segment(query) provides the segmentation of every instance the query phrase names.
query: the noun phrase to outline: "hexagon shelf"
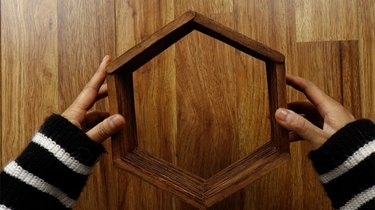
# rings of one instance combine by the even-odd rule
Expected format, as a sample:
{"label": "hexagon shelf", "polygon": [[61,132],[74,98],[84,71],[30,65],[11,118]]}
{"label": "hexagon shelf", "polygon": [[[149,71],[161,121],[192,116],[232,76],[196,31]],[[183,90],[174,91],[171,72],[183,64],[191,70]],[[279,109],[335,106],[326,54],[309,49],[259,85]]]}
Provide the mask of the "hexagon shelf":
{"label": "hexagon shelf", "polygon": [[[269,172],[289,158],[289,145],[287,132],[276,123],[273,114],[277,108],[286,106],[286,93],[284,56],[280,53],[267,47],[208,18],[198,13],[190,11],[168,24],[152,35],[114,60],[106,70],[109,74],[108,85],[110,108],[111,113],[120,113],[126,117],[126,125],[113,140],[113,160],[118,167],[136,175],[156,186],[172,193],[187,202],[203,210],[237,191]],[[207,179],[202,178],[178,167],[168,162],[154,157],[138,148],[133,86],[133,72],[189,33],[194,30],[198,31],[223,42],[237,49],[266,63],[266,68],[269,97],[269,106],[271,125],[271,141],[261,147],[254,152],[239,160]]]}

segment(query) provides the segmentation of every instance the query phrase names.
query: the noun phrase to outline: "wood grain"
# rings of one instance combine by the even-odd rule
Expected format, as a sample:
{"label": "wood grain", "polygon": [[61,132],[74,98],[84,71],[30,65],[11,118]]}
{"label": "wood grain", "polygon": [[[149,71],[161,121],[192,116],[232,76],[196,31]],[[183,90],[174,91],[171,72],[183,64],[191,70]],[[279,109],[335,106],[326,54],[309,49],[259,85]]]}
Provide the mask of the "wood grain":
{"label": "wood grain", "polygon": [[[135,174],[163,189],[172,192],[182,199],[200,208],[205,208],[210,206],[262,176],[286,159],[282,157],[289,153],[289,144],[286,131],[277,124],[275,118],[271,115],[272,141],[260,149],[229,166],[227,172],[207,181],[203,177],[201,182],[197,182],[195,177],[165,161],[155,158],[147,153],[137,152],[138,141],[136,127],[133,79],[133,72],[193,30],[197,30],[229,45],[249,55],[265,61],[269,94],[269,110],[273,113],[280,107],[286,107],[284,56],[278,52],[273,50],[230,29],[198,13],[189,11],[169,23],[152,35],[114,60],[108,67],[110,87],[115,89],[109,91],[109,97],[111,113],[121,113],[127,120],[125,128],[112,138],[115,142],[113,151],[121,154],[113,154],[114,158],[122,157],[116,160],[118,167]],[[186,141],[191,139],[190,136],[181,140]],[[269,148],[274,148],[269,152],[264,152]],[[184,93],[184,97],[190,96]]]}
{"label": "wood grain", "polygon": [[124,156],[121,160],[116,160],[115,162],[118,167],[139,176],[145,180],[161,189],[166,190],[175,194],[180,198],[198,207],[204,207],[205,198],[204,196],[204,192],[206,185],[206,180],[187,171],[177,168],[172,164],[166,161],[154,157],[141,151],[136,150]]}
{"label": "wood grain", "polygon": [[46,116],[57,111],[57,55],[57,34],[56,1],[42,1],[42,0],[30,2],[31,1],[1,1],[1,75],[1,91],[2,105],[1,110],[2,116],[1,120],[2,134],[1,138],[2,148],[1,154],[3,162],[2,166],[12,158],[16,157],[30,140],[32,135]]}
{"label": "wood grain", "polygon": [[359,1],[353,0],[332,0],[328,1],[322,0],[311,0],[307,1],[303,0],[295,0],[296,7],[295,14],[296,12],[297,42],[320,41],[350,40],[354,40],[358,39],[358,17],[357,10]]}
{"label": "wood grain", "polygon": [[[296,33],[293,29],[295,22],[291,17],[295,10],[290,6],[291,2],[282,0],[280,1],[275,1],[271,4],[266,0],[260,0],[250,1],[242,0],[235,2],[235,29],[247,36],[283,53],[286,57],[286,65],[289,72],[293,72],[294,66],[290,64],[292,58],[290,49],[293,49],[292,43],[294,43],[293,35]],[[290,169],[295,165],[299,165],[294,156],[295,150],[291,150],[292,157],[291,161],[250,185],[241,192],[241,205],[238,205],[238,200],[235,205],[237,209],[292,209],[294,200],[288,199],[294,195],[298,189],[293,183],[300,177],[294,176],[295,171]],[[248,113],[251,109],[252,112],[263,112],[271,115],[271,113],[263,107],[245,107],[246,100],[254,100],[251,95],[245,95],[243,102],[239,105],[246,117],[243,120],[243,125],[249,124],[254,128],[258,130],[258,134],[264,138],[266,134],[270,129],[270,125],[263,124],[261,120],[256,121],[255,117]],[[239,67],[244,70],[253,68],[257,69],[261,68],[258,63],[250,64],[243,63]],[[242,77],[252,78],[250,72],[241,77],[242,82],[238,86],[252,87]],[[253,79],[254,85],[260,86],[262,76],[259,75]],[[246,153],[246,150],[239,146],[238,150],[240,154]],[[242,141],[241,145],[249,145],[247,141]],[[273,190],[266,190],[269,186]],[[267,98],[268,92],[265,92]],[[262,88],[267,90],[267,87]]]}
{"label": "wood grain", "polygon": [[[298,43],[296,47],[295,62],[292,64],[296,70],[295,74],[299,75],[306,78],[306,76],[330,96],[341,103],[343,102],[341,87],[342,81],[341,82],[343,66],[341,61],[343,52],[341,47],[344,43],[339,42],[320,42]],[[332,209],[329,199],[324,195],[324,191],[319,181],[316,176],[316,173],[312,167],[311,162],[307,156],[311,148],[307,143],[301,143],[299,149],[302,155],[294,160],[299,162],[304,169],[299,172],[302,177],[301,183],[303,195],[303,201],[300,208],[307,209]],[[348,66],[355,66],[356,60],[350,60],[351,63],[344,64]],[[298,96],[294,96],[295,99],[303,100],[306,98],[301,94]],[[319,201],[314,207],[310,205],[313,199]],[[321,78],[327,78],[324,80]]]}
{"label": "wood grain", "polygon": [[342,89],[341,87],[342,93],[342,103],[357,119],[362,118],[362,109],[361,105],[362,101],[360,92],[361,92],[360,79],[359,54],[359,49],[358,41],[348,41],[346,42],[340,42],[339,45],[340,54],[342,85],[341,83]]}
{"label": "wood grain", "polygon": [[375,14],[374,16],[375,8],[375,2],[370,0],[366,0],[364,1],[360,1],[359,13],[359,24],[360,32],[361,36],[359,40],[360,77],[361,85],[361,99],[362,116],[375,120],[375,68],[375,28]]}
{"label": "wood grain", "polygon": [[213,176],[207,180],[207,188],[205,194],[204,194],[207,198],[206,205],[210,206],[215,203],[227,197],[226,195],[233,193],[240,190],[251,183],[278,167],[289,159],[288,153],[282,153],[279,148],[275,147],[269,142],[258,149],[251,154],[237,161]]}
{"label": "wood grain", "polygon": [[[166,160],[172,163],[176,163],[176,154],[175,143],[176,135],[174,127],[177,121],[177,115],[175,115],[176,106],[175,93],[175,86],[174,47],[172,46],[167,50],[134,73],[135,103],[137,126],[137,134],[139,147],[156,157]],[[117,38],[116,53],[120,55],[174,19],[174,2],[168,0],[152,1],[148,1],[128,0],[130,1],[116,1],[116,34]],[[128,173],[120,173],[119,182],[126,183],[119,187],[120,197],[119,209],[176,209],[176,199],[171,195]]]}
{"label": "wood grain", "polygon": [[131,72],[135,71],[157,55],[169,47],[187,34],[191,32],[192,28],[189,23],[195,18],[196,14],[193,12],[187,12],[178,18],[169,23],[156,32],[151,35],[138,44],[116,58],[107,68],[107,73],[111,74],[112,73],[118,70]]}
{"label": "wood grain", "polygon": [[[1,37],[2,31],[1,32],[2,27],[2,23],[1,18],[2,20],[1,9],[1,1],[0,3],[0,94],[2,94],[3,87],[2,84],[3,84],[2,77],[2,52],[1,54],[2,48],[2,35]],[[3,168],[2,155],[3,150],[2,149],[2,136],[3,138],[2,129],[3,129],[1,125],[0,128],[0,168]],[[2,122],[2,103],[3,99],[0,95],[0,122]]]}
{"label": "wood grain", "polygon": [[[236,139],[237,130],[236,122],[240,114],[236,113],[237,101],[233,94],[237,94],[237,77],[234,72],[238,73],[243,69],[237,69],[235,64],[243,57],[247,62],[245,54],[237,53],[235,49],[198,32],[193,32],[176,44],[176,73],[177,111],[179,118],[177,127],[178,135],[176,146],[178,166],[193,172],[202,177],[209,177],[223,169],[242,157],[234,153],[239,143]],[[233,27],[234,22],[233,13],[233,1],[229,0],[224,3],[222,0],[204,1],[194,0],[192,1],[179,1],[175,3],[175,13],[179,15],[192,9],[229,27]],[[240,199],[240,195],[236,194],[216,205],[220,208],[233,208],[236,201]],[[175,209],[188,210],[195,208],[182,202],[178,202]],[[257,144],[247,147],[249,154],[261,145]],[[246,137],[252,138],[252,133],[249,129]],[[187,137],[190,141],[184,141]],[[264,102],[262,97],[258,97]],[[207,153],[212,155],[203,155]],[[224,156],[220,154],[229,154]]]}
{"label": "wood grain", "polygon": [[[97,66],[105,49],[111,48],[113,54],[120,55],[167,23],[188,10],[195,10],[266,45],[283,53],[286,57],[287,71],[314,81],[332,96],[346,104],[347,97],[342,94],[360,97],[361,108],[355,103],[350,103],[351,109],[361,110],[363,117],[375,119],[375,64],[375,21],[375,2],[371,0],[344,0],[340,1],[306,0],[282,0],[278,1],[258,0],[220,0],[200,1],[165,0],[147,1],[126,0],[50,1],[2,0],[0,4],[1,36],[1,87],[1,163],[5,164],[21,151],[34,131],[49,113],[62,111],[72,100]],[[191,41],[207,41],[204,35],[193,35],[176,46],[169,47],[166,53],[151,61],[141,72],[137,72],[135,82],[138,88],[136,103],[148,112],[138,116],[144,122],[138,129],[148,130],[142,136],[144,149],[164,160],[208,174],[237,160],[265,143],[261,141],[253,142],[245,141],[254,135],[266,140],[270,125],[261,121],[270,113],[262,104],[268,104],[264,74],[256,69],[265,69],[264,63],[250,59],[215,42],[194,46]],[[226,92],[212,92],[213,96],[225,98],[227,104],[236,104],[238,111],[228,122],[238,122],[232,131],[221,131],[219,126],[212,135],[238,135],[238,140],[226,144],[224,149],[217,141],[209,151],[212,157],[203,156],[205,160],[189,165],[195,159],[185,145],[195,151],[194,146],[179,142],[173,128],[178,125],[177,104],[183,104],[170,96],[182,95],[184,88],[177,89],[177,82],[182,83],[194,75],[180,70],[193,64],[202,66],[203,81],[216,70],[221,73],[214,79],[220,84],[229,88]],[[330,204],[307,157],[310,148],[305,142],[291,144],[291,161],[233,196],[215,205],[209,209],[286,209],[330,209]],[[111,147],[107,147],[108,155],[101,162],[90,182],[100,183],[107,182],[112,191],[90,184],[76,209],[89,209],[101,207],[105,209],[196,209],[130,174],[119,172],[113,183],[109,183],[110,176],[116,176],[117,172],[104,169],[111,166]],[[177,67],[174,59],[181,60],[186,52],[196,54],[200,49],[210,50],[217,56],[227,58],[213,61],[210,56],[187,60],[183,66]],[[343,89],[342,81],[359,72],[360,92]],[[191,97],[185,111],[191,120],[198,113],[214,116],[221,116],[202,112],[189,112],[189,104],[200,101]],[[288,102],[305,98],[288,88]],[[356,66],[356,56],[359,60],[359,71],[342,71],[341,65]],[[236,76],[228,74],[227,67],[238,69]],[[33,116],[24,105],[25,101],[33,105]],[[238,94],[237,100],[227,98],[234,91]],[[233,81],[225,84],[219,82],[227,76]],[[249,101],[260,102],[249,107],[242,106]],[[343,53],[349,53],[350,60],[341,60]],[[151,144],[146,143],[150,136],[155,136]],[[116,196],[117,184],[121,193]],[[59,52],[64,52],[59,62]],[[87,34],[88,39],[82,38],[82,34]],[[358,54],[356,55],[356,41],[358,45]],[[197,96],[204,93],[198,90]],[[197,131],[191,134],[199,136]],[[59,5],[66,5],[64,10]],[[26,89],[39,90],[31,92]],[[255,92],[256,87],[262,87]],[[69,85],[72,80],[74,85]]]}
{"label": "wood grain", "polygon": [[223,42],[258,59],[268,62],[284,63],[285,57],[280,53],[270,48],[235,31],[196,12],[188,11],[145,39],[141,42],[115,59],[108,67],[107,73],[111,74],[118,70],[131,72],[135,71],[157,55],[188,34],[193,30],[199,31],[207,35]]}
{"label": "wood grain", "polygon": [[[113,55],[115,51],[113,36],[115,30],[114,25],[114,2],[105,0],[98,1],[94,0],[87,1],[85,0],[69,0],[67,1],[58,1],[57,5],[58,19],[58,85],[59,101],[58,105],[61,112],[69,106],[84,86],[94,73],[99,65],[103,57],[107,54]],[[97,209],[116,208],[111,204],[117,202],[116,189],[112,187],[118,183],[115,179],[116,175],[112,170],[112,159],[109,155],[105,154],[94,169],[93,174],[90,178],[86,187],[75,207],[78,209]],[[94,110],[98,110],[103,111],[108,110],[108,106],[102,100],[94,106]],[[105,143],[106,151],[111,152],[111,145],[109,141]]]}

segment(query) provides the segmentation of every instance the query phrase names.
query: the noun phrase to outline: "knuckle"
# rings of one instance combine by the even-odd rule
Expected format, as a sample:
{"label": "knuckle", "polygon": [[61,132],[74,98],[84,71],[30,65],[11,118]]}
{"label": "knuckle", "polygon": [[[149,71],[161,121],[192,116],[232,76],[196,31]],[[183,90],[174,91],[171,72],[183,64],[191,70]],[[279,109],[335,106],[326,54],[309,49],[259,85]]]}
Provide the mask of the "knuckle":
{"label": "knuckle", "polygon": [[90,91],[96,91],[96,87],[90,84],[87,84],[84,88],[85,90]]}
{"label": "knuckle", "polygon": [[100,124],[98,127],[98,131],[97,133],[99,137],[104,139],[108,137],[109,136],[109,132],[108,131],[103,124]]}
{"label": "knuckle", "polygon": [[308,80],[305,80],[305,85],[306,87],[310,87],[315,86],[314,83]]}
{"label": "knuckle", "polygon": [[303,131],[307,129],[307,125],[306,121],[303,117],[299,116],[296,116],[294,121],[294,125],[295,129],[299,131]]}

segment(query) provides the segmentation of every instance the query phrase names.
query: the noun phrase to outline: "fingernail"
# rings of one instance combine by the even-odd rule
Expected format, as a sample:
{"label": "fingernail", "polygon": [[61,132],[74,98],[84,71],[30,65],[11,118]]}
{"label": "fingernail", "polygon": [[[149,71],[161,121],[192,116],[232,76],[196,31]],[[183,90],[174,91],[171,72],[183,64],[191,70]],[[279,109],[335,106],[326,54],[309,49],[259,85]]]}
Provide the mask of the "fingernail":
{"label": "fingernail", "polygon": [[280,108],[276,111],[276,118],[282,121],[286,121],[288,115],[288,111],[286,109]]}
{"label": "fingernail", "polygon": [[110,126],[113,128],[121,127],[124,123],[124,118],[120,115],[116,114],[108,118]]}
{"label": "fingernail", "polygon": [[109,54],[108,56],[107,54],[103,59],[102,61],[104,62],[108,62],[110,58]]}

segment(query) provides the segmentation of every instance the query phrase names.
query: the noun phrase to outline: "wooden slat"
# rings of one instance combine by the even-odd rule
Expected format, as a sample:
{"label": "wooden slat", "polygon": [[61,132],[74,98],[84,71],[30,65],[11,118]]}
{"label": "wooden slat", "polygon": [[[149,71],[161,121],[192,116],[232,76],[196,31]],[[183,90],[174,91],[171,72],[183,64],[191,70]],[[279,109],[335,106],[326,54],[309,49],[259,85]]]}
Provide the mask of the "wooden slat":
{"label": "wooden slat", "polygon": [[1,153],[3,165],[17,156],[30,141],[31,136],[49,114],[57,111],[57,39],[57,24],[56,1],[47,1],[39,0],[35,1],[19,0],[17,1],[1,1],[1,94],[1,121],[2,133],[1,137],[2,149]]}
{"label": "wooden slat", "polygon": [[169,23],[146,39],[129,50],[114,60],[108,67],[107,73],[114,73],[114,71],[134,71],[183,37],[194,29],[198,30],[206,34],[224,42],[244,52],[264,61],[271,61],[279,63],[283,63],[285,59],[282,54],[247,37],[196,12],[188,11],[173,21]]}
{"label": "wooden slat", "polygon": [[197,13],[193,20],[198,25],[194,27],[195,29],[224,42],[239,50],[251,55],[256,58],[267,62],[271,61],[279,63],[284,63],[285,59],[284,55],[264,45],[241,34],[233,30],[206,17]]}
{"label": "wooden slat", "polygon": [[267,81],[269,97],[269,107],[271,126],[271,140],[280,151],[280,153],[289,153],[289,147],[288,136],[289,138],[288,132],[279,125],[276,121],[274,114],[278,108],[287,108],[286,95],[286,91],[285,68],[285,64],[273,63],[266,63],[267,73]]}
{"label": "wooden slat", "polygon": [[[0,3],[0,94],[2,95],[3,86],[1,85],[3,84],[2,77],[2,57],[1,50],[2,52],[2,34],[1,28],[2,30],[2,18],[1,5],[1,1]],[[2,126],[0,126],[0,153],[4,153],[2,151],[2,143],[3,145],[2,136],[3,136],[2,131]],[[2,103],[3,99],[0,95],[0,122],[2,122]],[[0,168],[3,168],[2,159],[3,158],[1,154],[0,156]]]}
{"label": "wooden slat", "polygon": [[359,56],[358,41],[345,41],[339,43],[340,54],[341,68],[341,75],[342,85],[341,83],[342,91],[342,103],[357,119],[362,118],[361,99],[360,73],[359,60]]}
{"label": "wooden slat", "polygon": [[[174,60],[175,50],[173,45],[168,49],[135,72],[133,76],[135,93],[134,91],[136,113],[138,146],[143,150],[157,157],[172,163],[176,163],[176,132],[175,128],[177,123],[175,91],[175,68]],[[175,19],[174,12],[174,1],[167,0],[149,1],[130,0],[128,1],[116,1],[116,54],[119,56],[132,47],[143,40],[168,23]],[[176,209],[176,199],[169,193],[162,190],[131,174],[120,172],[119,175],[121,185],[118,186],[120,194],[118,208],[121,209]]]}
{"label": "wooden slat", "polygon": [[360,70],[361,92],[361,102],[362,116],[370,119],[375,120],[375,55],[375,2],[371,0],[365,0],[363,1],[359,1],[359,28],[359,32],[361,36],[359,40]]}
{"label": "wooden slat", "polygon": [[197,13],[191,11],[184,14],[178,18],[169,23],[155,33],[146,38],[145,40],[135,46],[125,53],[116,58],[108,67],[107,70],[108,73],[112,73],[117,70],[134,71],[136,70],[145,63],[157,55],[184,36],[192,30],[188,23],[192,21]]}
{"label": "wooden slat", "polygon": [[169,162],[154,158],[154,157],[144,152],[136,150],[128,154],[120,160],[116,161],[117,166],[141,177],[146,180],[150,183],[157,186],[162,189],[172,192],[178,195],[197,207],[201,207],[203,203],[203,194],[205,187],[205,180],[187,171],[179,169]]}
{"label": "wooden slat", "polygon": [[207,186],[207,190],[205,191],[206,203],[209,206],[223,199],[226,194],[235,192],[241,189],[245,186],[268,173],[272,170],[284,163],[289,159],[289,155],[286,153],[282,154],[279,150],[273,143],[269,142],[258,149],[252,154],[244,158],[237,161],[228,167],[216,174],[208,180]]}
{"label": "wooden slat", "polygon": [[[126,121],[124,128],[119,132],[117,136],[121,138],[113,137],[113,150],[117,151],[123,156],[128,153],[136,149],[138,145],[137,136],[137,128],[135,108],[134,97],[133,77],[132,72],[123,72],[122,74],[110,75],[109,86],[111,87],[116,86],[115,89],[110,91],[116,91],[109,96],[111,105],[110,109],[112,112],[112,114],[119,113],[123,114]],[[116,109],[116,112],[112,111]]]}
{"label": "wooden slat", "polygon": [[[114,1],[102,0],[69,0],[65,1],[58,1],[57,9],[58,11],[58,50],[59,60],[58,77],[58,81],[59,101],[58,105],[61,112],[68,107],[97,69],[103,57],[107,54],[114,55],[115,51],[115,40],[114,35],[115,31],[114,18]],[[97,164],[89,181],[76,205],[77,209],[85,210],[92,209],[117,209],[114,205],[117,201],[116,188],[112,187],[118,183],[115,179],[116,176],[112,169],[111,145],[109,141],[104,143],[108,154],[103,155],[100,162]],[[108,110],[108,106],[105,101],[101,101],[95,105],[94,110],[104,111]]]}

